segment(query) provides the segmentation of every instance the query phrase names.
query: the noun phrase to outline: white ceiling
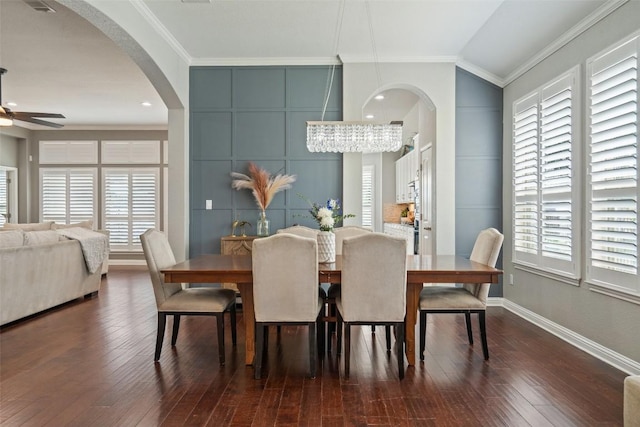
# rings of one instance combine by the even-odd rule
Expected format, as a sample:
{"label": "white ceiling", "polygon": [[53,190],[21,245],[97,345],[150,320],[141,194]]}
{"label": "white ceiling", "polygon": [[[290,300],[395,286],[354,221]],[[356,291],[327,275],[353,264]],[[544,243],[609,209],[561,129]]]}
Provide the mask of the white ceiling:
{"label": "white ceiling", "polygon": [[[158,37],[168,37],[194,65],[233,65],[329,63],[338,56],[345,62],[371,61],[396,62],[451,61],[499,85],[507,84],[534,61],[538,60],[585,27],[588,23],[621,0],[587,0],[556,1],[544,0],[345,0],[213,0],[200,2],[185,0],[139,0],[138,9],[143,9],[159,31]],[[57,120],[68,128],[159,128],[167,125],[167,110],[156,91],[133,61],[100,31],[70,10],[52,0],[45,0],[57,13],[36,12],[22,0],[0,0],[0,66],[9,70],[2,80],[2,103],[15,102],[14,111],[32,111],[62,113],[67,119]],[[152,107],[140,106],[143,101],[151,101]],[[341,15],[343,19],[339,32],[337,24]]]}

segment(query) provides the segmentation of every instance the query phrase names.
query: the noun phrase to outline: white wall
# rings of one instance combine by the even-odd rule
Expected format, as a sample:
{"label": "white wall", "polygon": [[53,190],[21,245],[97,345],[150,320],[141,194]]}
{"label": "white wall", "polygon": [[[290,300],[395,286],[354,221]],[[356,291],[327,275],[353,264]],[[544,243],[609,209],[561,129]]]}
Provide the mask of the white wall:
{"label": "white wall", "polygon": [[[343,68],[343,119],[347,121],[352,120],[362,120],[362,108],[376,92],[391,88],[404,88],[427,97],[435,106],[436,121],[435,125],[436,139],[434,148],[435,162],[436,224],[436,250],[438,254],[455,254],[455,175],[455,63],[378,63],[380,73],[380,85],[378,82],[375,63],[344,63]],[[362,155],[357,153],[345,153],[343,160],[343,186],[344,210],[358,214],[361,210],[361,177]]]}
{"label": "white wall", "polygon": [[[587,58],[640,29],[640,1],[632,1],[625,4],[509,85],[504,90],[504,128],[503,175],[505,184],[503,188],[504,229],[503,266],[506,278],[513,273],[514,285],[504,284],[504,298],[532,312],[537,316],[541,316],[600,345],[636,362],[640,370],[640,335],[637,330],[640,323],[640,305],[593,292],[585,283],[575,286],[513,268],[512,217],[513,213],[512,180],[512,110],[514,101],[580,63],[581,101],[584,116],[586,111],[585,92],[585,62]],[[586,142],[586,131],[581,138]],[[586,212],[586,204],[581,210]]]}

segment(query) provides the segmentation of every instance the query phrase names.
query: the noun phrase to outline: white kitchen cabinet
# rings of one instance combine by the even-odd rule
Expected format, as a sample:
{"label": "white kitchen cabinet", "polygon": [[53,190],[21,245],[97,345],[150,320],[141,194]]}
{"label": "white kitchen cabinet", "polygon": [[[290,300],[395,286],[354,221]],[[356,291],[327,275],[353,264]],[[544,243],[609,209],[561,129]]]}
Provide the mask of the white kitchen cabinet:
{"label": "white kitchen cabinet", "polygon": [[409,203],[413,202],[413,195],[409,184],[415,181],[418,177],[419,164],[418,153],[416,150],[412,150],[404,156],[397,160],[395,165],[396,169],[396,203]]}
{"label": "white kitchen cabinet", "polygon": [[384,223],[383,228],[384,233],[394,236],[405,238],[407,242],[407,255],[414,254],[414,227],[411,225],[406,225],[394,223]]}

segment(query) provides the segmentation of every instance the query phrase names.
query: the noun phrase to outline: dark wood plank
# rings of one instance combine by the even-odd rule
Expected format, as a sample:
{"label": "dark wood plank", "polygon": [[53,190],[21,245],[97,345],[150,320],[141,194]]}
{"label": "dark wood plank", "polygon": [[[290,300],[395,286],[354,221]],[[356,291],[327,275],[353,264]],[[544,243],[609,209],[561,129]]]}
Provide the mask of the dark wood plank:
{"label": "dark wood plank", "polygon": [[232,347],[228,329],[225,366],[218,365],[215,318],[184,317],[175,349],[170,347],[170,324],[159,363],[153,363],[157,311],[147,271],[113,267],[104,281],[98,297],[76,301],[0,330],[0,425],[201,426],[345,426],[387,425],[392,426],[509,426],[622,425],[622,384],[626,375],[503,309],[490,306],[486,315],[491,359],[484,362],[480,345],[468,346],[463,315],[431,315],[428,322],[425,361],[407,369],[405,380],[399,382],[395,352],[387,353],[382,327],[372,334],[368,326],[352,329],[351,379],[343,379],[344,356],[322,355],[316,379],[309,379],[307,332],[305,327],[286,327],[279,338],[271,327],[262,380],[253,380],[253,368],[245,365],[244,322],[241,312],[238,319],[238,346]]}

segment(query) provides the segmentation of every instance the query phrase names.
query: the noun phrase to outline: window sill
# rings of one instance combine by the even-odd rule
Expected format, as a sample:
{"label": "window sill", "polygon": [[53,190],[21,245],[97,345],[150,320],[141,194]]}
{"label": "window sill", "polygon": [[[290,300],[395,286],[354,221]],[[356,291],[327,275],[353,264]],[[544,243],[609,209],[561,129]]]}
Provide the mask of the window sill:
{"label": "window sill", "polygon": [[634,292],[629,290],[617,287],[611,286],[607,286],[590,282],[584,282],[589,286],[589,290],[593,292],[615,298],[629,302],[635,304],[640,305],[640,294]]}
{"label": "window sill", "polygon": [[580,286],[581,279],[567,275],[558,273],[550,270],[547,270],[537,267],[520,263],[514,262],[514,268],[516,269],[547,278],[568,284],[574,286]]}

